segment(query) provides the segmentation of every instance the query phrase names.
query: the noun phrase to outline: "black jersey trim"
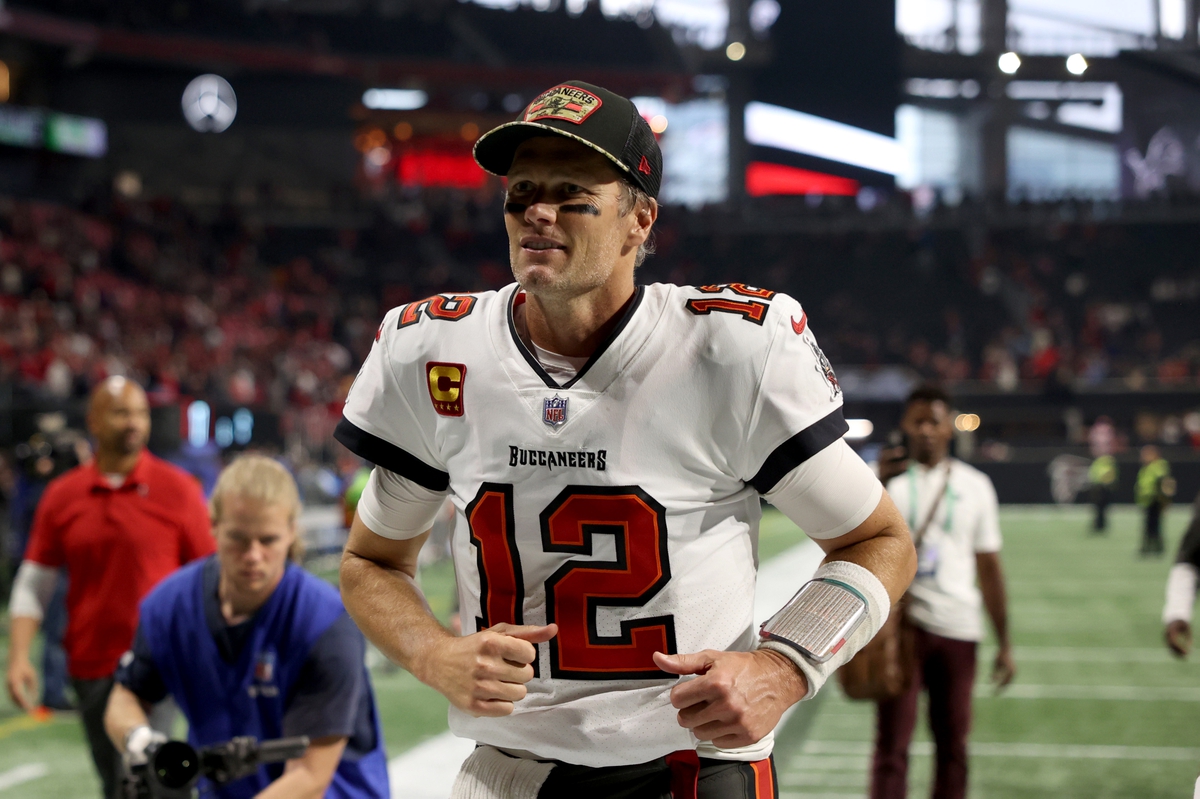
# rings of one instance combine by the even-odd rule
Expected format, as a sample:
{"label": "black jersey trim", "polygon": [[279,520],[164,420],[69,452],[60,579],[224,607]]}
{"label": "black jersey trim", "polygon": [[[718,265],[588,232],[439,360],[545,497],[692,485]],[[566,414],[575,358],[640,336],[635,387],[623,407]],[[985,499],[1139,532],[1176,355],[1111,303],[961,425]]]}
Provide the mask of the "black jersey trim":
{"label": "black jersey trim", "polygon": [[517,332],[514,315],[514,299],[521,288],[517,287],[507,300],[507,316],[509,331],[515,345],[526,361],[548,387],[554,389],[568,389],[578,382],[603,355],[632,319],[644,296],[644,286],[637,286],[633,297],[621,319],[575,376],[565,384],[560,385],[544,370],[536,358],[529,350]]}
{"label": "black jersey trim", "polygon": [[780,480],[795,468],[844,436],[849,430],[843,415],[843,409],[839,407],[825,417],[819,420],[781,444],[768,456],[760,469],[749,482],[761,494],[766,494],[778,484]]}
{"label": "black jersey trim", "polygon": [[434,491],[446,491],[449,486],[449,474],[430,466],[406,451],[356,426],[343,416],[337,425],[333,437],[353,453],[372,463],[413,481],[425,488]]}

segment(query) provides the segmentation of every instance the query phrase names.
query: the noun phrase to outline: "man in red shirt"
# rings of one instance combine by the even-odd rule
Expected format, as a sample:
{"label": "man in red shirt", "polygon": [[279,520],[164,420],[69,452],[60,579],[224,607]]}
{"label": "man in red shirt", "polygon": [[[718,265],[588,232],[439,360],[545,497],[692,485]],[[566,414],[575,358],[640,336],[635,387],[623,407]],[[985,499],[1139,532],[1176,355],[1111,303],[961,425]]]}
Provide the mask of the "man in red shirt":
{"label": "man in red shirt", "polygon": [[96,442],[96,459],[65,473],[48,486],[37,510],[25,558],[15,580],[10,608],[12,618],[7,687],[15,704],[32,711],[38,678],[29,658],[30,647],[61,568],[69,577],[67,604],[69,621],[65,641],[69,671],[78,697],[81,716],[107,799],[114,799],[120,789],[121,760],[104,732],[103,715],[119,659],[129,648],[137,622],[139,601],[160,581],[183,564],[214,552],[207,511],[198,483],[186,473],[145,451],[150,429],[149,409],[145,392],[134,382],[118,377],[106,379],[92,394],[87,425]]}

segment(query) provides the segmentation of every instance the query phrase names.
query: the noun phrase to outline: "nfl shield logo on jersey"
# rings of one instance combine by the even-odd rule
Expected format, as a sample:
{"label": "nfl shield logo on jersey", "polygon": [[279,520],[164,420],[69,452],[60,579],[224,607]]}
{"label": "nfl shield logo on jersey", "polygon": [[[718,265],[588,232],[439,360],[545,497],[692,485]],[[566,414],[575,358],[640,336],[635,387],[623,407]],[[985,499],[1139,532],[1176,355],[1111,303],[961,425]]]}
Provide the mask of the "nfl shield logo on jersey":
{"label": "nfl shield logo on jersey", "polygon": [[253,698],[262,697],[271,698],[279,695],[279,689],[274,683],[277,654],[273,647],[257,652],[255,660],[253,681],[247,688],[248,694]]}
{"label": "nfl shield logo on jersey", "polygon": [[543,422],[554,429],[564,424],[567,419],[567,408],[569,398],[564,398],[557,395],[553,397],[544,399],[543,404]]}

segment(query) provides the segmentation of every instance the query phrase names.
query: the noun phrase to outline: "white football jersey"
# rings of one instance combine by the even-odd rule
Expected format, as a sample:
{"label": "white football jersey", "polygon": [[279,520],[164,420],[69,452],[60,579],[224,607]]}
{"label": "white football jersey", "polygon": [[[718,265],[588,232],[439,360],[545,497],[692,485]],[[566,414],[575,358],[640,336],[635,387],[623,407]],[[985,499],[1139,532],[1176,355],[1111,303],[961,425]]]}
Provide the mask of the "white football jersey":
{"label": "white football jersey", "polygon": [[676,750],[697,748],[697,740],[678,724],[668,693],[678,679],[655,668],[651,653],[754,649],[757,637],[752,624],[760,498],[791,470],[845,434],[840,387],[797,302],[786,295],[737,284],[692,288],[661,284],[640,287],[618,324],[574,379],[561,386],[548,376],[518,336],[512,309],[526,299],[515,284],[497,292],[437,296],[390,311],[349,395],[336,438],[362,457],[433,490],[447,490],[458,512],[453,547],[464,634],[501,622],[559,625],[558,636],[539,646],[535,677],[510,717],[477,719],[451,708],[450,728],[460,736],[546,758],[595,767],[643,763]]}

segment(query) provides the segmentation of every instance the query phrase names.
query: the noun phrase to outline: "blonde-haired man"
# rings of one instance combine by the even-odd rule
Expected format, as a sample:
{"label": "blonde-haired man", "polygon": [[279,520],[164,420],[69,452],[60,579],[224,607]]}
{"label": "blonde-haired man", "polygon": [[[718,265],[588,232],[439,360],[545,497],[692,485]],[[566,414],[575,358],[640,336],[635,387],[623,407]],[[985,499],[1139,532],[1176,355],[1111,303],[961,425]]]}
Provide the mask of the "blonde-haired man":
{"label": "blonde-haired man", "polygon": [[105,718],[108,735],[132,764],[144,758],[147,745],[162,738],[148,728],[144,708],[166,695],[173,695],[189,721],[189,742],[200,748],[241,734],[266,739],[305,734],[313,741],[306,753],[285,766],[262,766],[256,774],[214,790],[221,799],[325,797],[340,799],[382,799],[389,795],[385,752],[369,677],[363,664],[365,640],[345,611],[335,589],[290,562],[296,544],[300,499],[292,476],[279,464],[265,457],[244,456],[225,468],[209,501],[218,554],[177,572],[144,599],[133,649],[123,656]]}

